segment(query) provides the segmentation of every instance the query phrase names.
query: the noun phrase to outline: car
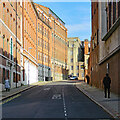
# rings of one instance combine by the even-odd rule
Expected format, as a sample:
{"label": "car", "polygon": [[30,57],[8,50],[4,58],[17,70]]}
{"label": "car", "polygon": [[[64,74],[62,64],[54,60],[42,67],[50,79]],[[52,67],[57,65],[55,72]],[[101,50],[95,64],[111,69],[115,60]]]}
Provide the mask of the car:
{"label": "car", "polygon": [[78,77],[77,76],[73,76],[68,79],[72,80],[78,80]]}

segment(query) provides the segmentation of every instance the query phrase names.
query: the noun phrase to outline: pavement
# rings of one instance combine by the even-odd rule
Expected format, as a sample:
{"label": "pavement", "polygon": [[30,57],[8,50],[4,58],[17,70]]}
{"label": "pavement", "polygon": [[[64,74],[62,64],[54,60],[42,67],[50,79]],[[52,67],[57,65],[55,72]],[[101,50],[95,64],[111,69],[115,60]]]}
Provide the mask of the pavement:
{"label": "pavement", "polygon": [[77,83],[75,84],[77,88],[81,91],[94,102],[101,107],[111,115],[115,118],[116,118],[120,119],[120,96],[117,95],[113,93],[111,93],[111,97],[109,98],[104,98],[104,91],[101,89],[99,89],[95,87],[89,85],[82,81],[82,82]]}

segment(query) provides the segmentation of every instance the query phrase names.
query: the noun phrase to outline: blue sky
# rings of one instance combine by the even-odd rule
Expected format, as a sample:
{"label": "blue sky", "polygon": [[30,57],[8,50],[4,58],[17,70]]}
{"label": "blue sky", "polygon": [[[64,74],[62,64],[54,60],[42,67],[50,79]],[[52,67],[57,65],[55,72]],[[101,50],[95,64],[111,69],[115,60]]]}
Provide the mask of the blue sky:
{"label": "blue sky", "polygon": [[91,3],[89,2],[40,2],[39,4],[43,5],[50,8],[51,9],[65,22],[65,26],[67,27],[68,31],[68,37],[78,37],[82,40],[86,39],[90,40],[91,32]]}

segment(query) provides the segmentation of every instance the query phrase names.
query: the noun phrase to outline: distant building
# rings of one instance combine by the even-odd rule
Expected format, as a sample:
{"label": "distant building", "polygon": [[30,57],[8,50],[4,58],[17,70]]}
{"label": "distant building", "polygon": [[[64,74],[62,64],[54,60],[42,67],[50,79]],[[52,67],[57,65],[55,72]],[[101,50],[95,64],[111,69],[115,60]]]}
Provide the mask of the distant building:
{"label": "distant building", "polygon": [[80,80],[84,80],[84,46],[83,41],[82,43],[78,37],[71,37],[69,38],[68,39],[68,61],[69,71],[69,75],[73,76],[77,76]]}
{"label": "distant building", "polygon": [[86,75],[88,75],[88,61],[90,53],[90,44],[87,38],[86,40],[85,38],[84,43],[84,68],[85,72],[84,70],[85,74],[85,82],[87,82],[86,79]]}

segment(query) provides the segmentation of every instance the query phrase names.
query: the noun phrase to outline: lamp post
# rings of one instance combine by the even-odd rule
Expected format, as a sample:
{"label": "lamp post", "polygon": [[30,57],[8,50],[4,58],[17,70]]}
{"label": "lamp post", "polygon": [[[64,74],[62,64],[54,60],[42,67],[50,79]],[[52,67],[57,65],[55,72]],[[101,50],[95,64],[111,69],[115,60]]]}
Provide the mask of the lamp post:
{"label": "lamp post", "polygon": [[[28,87],[29,85],[29,57],[28,59]],[[29,50],[33,48],[29,47],[28,50],[28,54],[29,52]]]}
{"label": "lamp post", "polygon": [[45,58],[46,56],[44,54],[44,83],[45,81]]}

